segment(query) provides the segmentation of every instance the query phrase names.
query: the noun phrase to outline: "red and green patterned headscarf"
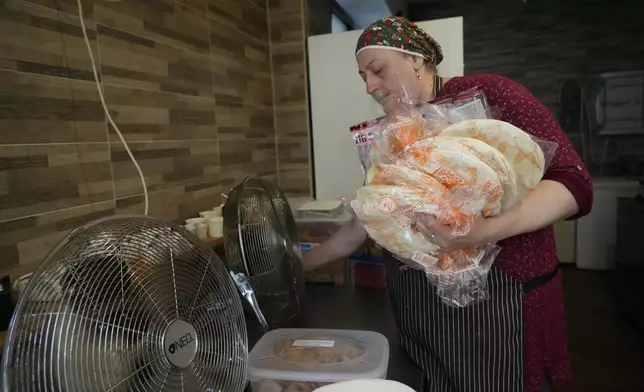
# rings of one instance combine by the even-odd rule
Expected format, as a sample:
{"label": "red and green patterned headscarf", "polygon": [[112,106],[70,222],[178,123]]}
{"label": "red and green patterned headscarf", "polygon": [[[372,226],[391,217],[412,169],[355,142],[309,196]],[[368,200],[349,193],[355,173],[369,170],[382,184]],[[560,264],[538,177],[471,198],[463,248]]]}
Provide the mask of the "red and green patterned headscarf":
{"label": "red and green patterned headscarf", "polygon": [[426,32],[415,24],[402,17],[385,17],[374,23],[364,30],[358,41],[356,51],[356,56],[362,51],[370,48],[387,49],[422,57],[430,64],[437,65],[442,61],[443,57],[442,50],[439,44]]}

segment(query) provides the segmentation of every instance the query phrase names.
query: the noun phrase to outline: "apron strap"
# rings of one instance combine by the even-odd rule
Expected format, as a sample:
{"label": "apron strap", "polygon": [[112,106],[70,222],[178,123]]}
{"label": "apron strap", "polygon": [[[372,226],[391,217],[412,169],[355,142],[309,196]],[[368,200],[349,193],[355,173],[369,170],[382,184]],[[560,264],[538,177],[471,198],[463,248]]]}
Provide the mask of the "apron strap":
{"label": "apron strap", "polygon": [[443,79],[437,75],[436,73],[434,77],[433,90],[434,96],[434,100],[437,99],[439,93],[443,85]]}

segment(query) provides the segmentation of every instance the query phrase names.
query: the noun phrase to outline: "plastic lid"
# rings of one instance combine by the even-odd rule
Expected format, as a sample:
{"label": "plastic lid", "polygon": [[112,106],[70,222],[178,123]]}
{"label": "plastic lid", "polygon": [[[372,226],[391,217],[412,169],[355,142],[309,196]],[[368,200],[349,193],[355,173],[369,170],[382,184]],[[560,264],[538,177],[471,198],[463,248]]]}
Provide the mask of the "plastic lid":
{"label": "plastic lid", "polygon": [[342,207],[342,202],[339,200],[313,200],[315,201],[310,201],[301,206],[298,210],[303,211],[333,211],[338,209]]}
{"label": "plastic lid", "polygon": [[373,380],[355,380],[336,383],[317,388],[314,392],[383,392],[381,391],[390,392],[414,392],[414,390],[407,386],[401,383],[393,381],[372,379]]}
{"label": "plastic lid", "polygon": [[340,213],[336,215],[332,215],[321,213],[317,213],[305,212],[297,211],[294,215],[295,222],[299,224],[318,223],[343,224],[353,219],[353,215],[349,211],[345,210]]}
{"label": "plastic lid", "polygon": [[389,357],[389,343],[383,335],[372,331],[304,329],[278,329],[265,334],[252,350],[249,356],[249,380],[254,381],[268,379],[272,380],[326,382],[334,382],[357,379],[366,379],[385,378],[387,370]]}

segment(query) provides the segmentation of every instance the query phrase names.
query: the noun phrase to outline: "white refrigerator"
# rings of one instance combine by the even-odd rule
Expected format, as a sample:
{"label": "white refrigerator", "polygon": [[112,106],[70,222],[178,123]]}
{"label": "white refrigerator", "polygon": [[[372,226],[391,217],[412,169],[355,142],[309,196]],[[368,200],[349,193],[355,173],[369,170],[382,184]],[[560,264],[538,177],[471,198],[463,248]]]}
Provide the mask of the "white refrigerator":
{"label": "white refrigerator", "polygon": [[[341,33],[313,36],[308,39],[310,95],[315,188],[316,192],[315,197],[319,200],[337,199],[344,196],[351,196],[363,182],[363,172],[349,130],[350,126],[382,115],[381,107],[366,93],[365,85],[359,75],[355,58],[355,47],[361,31],[350,31]],[[444,60],[438,67],[440,75],[448,77],[462,76],[464,71],[463,17],[457,17],[416,23],[438,41],[444,52]]]}

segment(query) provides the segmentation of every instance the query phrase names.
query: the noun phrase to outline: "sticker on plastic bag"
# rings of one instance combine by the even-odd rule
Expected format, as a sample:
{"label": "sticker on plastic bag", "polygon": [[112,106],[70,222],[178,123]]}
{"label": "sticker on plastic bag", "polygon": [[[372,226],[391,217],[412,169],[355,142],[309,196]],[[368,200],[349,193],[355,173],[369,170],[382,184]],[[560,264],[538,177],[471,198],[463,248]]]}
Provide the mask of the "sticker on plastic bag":
{"label": "sticker on plastic bag", "polygon": [[335,345],[335,341],[323,340],[295,340],[293,344],[293,347],[316,347],[333,348]]}
{"label": "sticker on plastic bag", "polygon": [[432,266],[437,263],[438,259],[438,258],[435,257],[424,253],[419,252],[415,252],[412,256],[412,260],[422,264],[426,266]]}
{"label": "sticker on plastic bag", "polygon": [[354,144],[364,173],[365,175],[370,165],[370,157],[373,151],[374,133],[374,129],[383,118],[379,118],[373,120],[353,125],[349,129]]}

